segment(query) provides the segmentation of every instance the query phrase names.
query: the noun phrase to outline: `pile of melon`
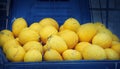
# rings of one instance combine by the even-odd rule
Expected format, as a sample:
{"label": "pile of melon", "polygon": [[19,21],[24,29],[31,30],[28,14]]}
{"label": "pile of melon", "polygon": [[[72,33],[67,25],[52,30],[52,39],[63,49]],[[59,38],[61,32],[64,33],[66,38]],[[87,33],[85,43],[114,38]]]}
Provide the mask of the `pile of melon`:
{"label": "pile of melon", "polygon": [[12,62],[33,62],[52,61],[66,61],[85,60],[120,60],[120,41],[117,35],[116,35],[111,31],[103,24],[101,22],[89,23],[80,24],[75,18],[69,18],[60,26],[58,22],[55,19],[51,18],[45,18],[41,20],[38,22],[31,23],[31,25],[29,26],[24,18],[18,18],[16,19],[15,19],[12,25],[12,30],[5,29],[0,31],[0,45],[7,59]]}

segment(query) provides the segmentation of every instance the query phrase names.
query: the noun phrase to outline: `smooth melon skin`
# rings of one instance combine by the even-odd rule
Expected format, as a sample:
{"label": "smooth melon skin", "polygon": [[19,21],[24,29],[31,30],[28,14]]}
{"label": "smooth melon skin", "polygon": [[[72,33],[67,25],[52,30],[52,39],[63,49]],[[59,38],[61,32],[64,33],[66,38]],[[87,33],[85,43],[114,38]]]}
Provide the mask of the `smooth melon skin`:
{"label": "smooth melon skin", "polygon": [[19,45],[15,47],[11,47],[6,51],[6,55],[7,59],[13,62],[23,62],[24,57],[25,53],[24,49]]}
{"label": "smooth melon skin", "polygon": [[26,20],[23,18],[19,18],[15,19],[15,20],[12,25],[12,31],[15,37],[19,37],[18,36],[23,29],[26,28],[27,28],[28,25],[27,24]]}
{"label": "smooth melon skin", "polygon": [[35,31],[28,29],[30,28],[27,28],[23,29],[20,33],[18,37],[20,41],[20,42],[23,46],[24,44],[30,41],[39,41],[40,38],[39,33],[38,35]]}
{"label": "smooth melon skin", "polygon": [[39,23],[41,27],[50,26],[54,26],[52,27],[56,28],[57,31],[59,29],[59,25],[57,21],[55,19],[51,18],[43,18],[42,21],[41,19]]}
{"label": "smooth melon skin", "polygon": [[64,51],[62,55],[64,60],[82,60],[82,56],[80,52],[76,50],[70,49],[66,49],[68,50]]}
{"label": "smooth melon skin", "polygon": [[13,34],[10,30],[6,29],[2,30],[0,32],[0,45],[2,48],[4,44],[9,41],[14,39],[14,35]]}
{"label": "smooth melon skin", "polygon": [[91,45],[86,47],[85,47],[82,53],[83,55],[83,59],[86,60],[106,60],[107,58],[106,54],[103,48],[97,45]]}
{"label": "smooth melon skin", "polygon": [[46,26],[43,28],[42,29],[39,34],[41,38],[42,43],[46,44],[47,41],[50,36],[58,33],[58,31],[52,26]]}
{"label": "smooth melon skin", "polygon": [[42,55],[39,51],[34,49],[35,50],[30,50],[25,54],[24,58],[24,62],[41,62],[42,60]]}
{"label": "smooth melon skin", "polygon": [[16,47],[20,45],[20,44],[17,40],[13,39],[8,41],[3,45],[3,52],[6,53],[9,48],[12,47]]}
{"label": "smooth melon skin", "polygon": [[50,36],[46,44],[48,47],[48,48],[53,49],[60,53],[61,55],[66,49],[67,51],[68,47],[65,41],[64,42],[64,38],[63,40],[60,36],[56,35],[52,35],[51,38]]}
{"label": "smooth melon skin", "polygon": [[46,51],[44,55],[45,56],[43,56],[45,61],[62,61],[63,59],[61,55],[60,56],[60,52],[59,54],[56,50],[52,49],[50,49]]}
{"label": "smooth melon skin", "polygon": [[75,32],[77,32],[77,31],[80,26],[80,25],[79,21],[74,18],[68,18],[64,23],[62,26],[62,30],[65,29],[71,30]]}
{"label": "smooth melon skin", "polygon": [[88,42],[82,42],[78,43],[75,47],[75,51],[76,50],[82,53],[85,47],[92,45]]}
{"label": "smooth melon skin", "polygon": [[75,47],[78,42],[78,36],[74,31],[68,30],[64,30],[58,33],[60,37],[64,39],[69,49],[71,49]]}
{"label": "smooth melon skin", "polygon": [[40,24],[39,26],[39,23],[35,22],[31,24],[29,28],[39,34],[39,32],[40,32],[42,28]]}
{"label": "smooth melon skin", "polygon": [[79,36],[79,40],[82,42],[92,42],[92,38],[96,35],[97,31],[97,30],[94,24],[92,23],[89,23],[81,25],[77,32],[78,36]]}
{"label": "smooth melon skin", "polygon": [[26,45],[25,43],[23,47],[26,52],[30,50],[34,50],[33,49],[37,50],[42,53],[43,53],[43,48],[41,43],[37,41],[30,41],[26,43]]}
{"label": "smooth melon skin", "polygon": [[92,44],[95,44],[101,46],[103,48],[107,48],[111,47],[112,43],[112,38],[109,34],[105,33],[98,33],[97,36],[96,34],[92,40]]}
{"label": "smooth melon skin", "polygon": [[119,53],[120,56],[120,44],[115,44],[117,45],[114,45],[110,48],[116,51],[118,53]]}
{"label": "smooth melon skin", "polygon": [[105,50],[107,57],[108,60],[119,60],[120,58],[119,53],[118,53],[112,49],[108,48],[105,49]]}

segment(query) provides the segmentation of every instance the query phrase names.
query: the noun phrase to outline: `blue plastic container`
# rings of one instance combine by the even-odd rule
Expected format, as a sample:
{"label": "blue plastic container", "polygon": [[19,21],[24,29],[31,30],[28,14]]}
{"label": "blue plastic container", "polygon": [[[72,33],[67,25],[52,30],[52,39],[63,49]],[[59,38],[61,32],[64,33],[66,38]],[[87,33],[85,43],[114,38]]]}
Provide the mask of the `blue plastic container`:
{"label": "blue plastic container", "polygon": [[[42,19],[48,17],[54,18],[60,25],[63,24],[66,19],[70,17],[76,18],[81,24],[92,21],[91,20],[90,15],[89,4],[89,0],[11,0],[10,10],[8,26],[8,29],[11,29],[12,24],[15,18],[22,17],[26,19],[24,20],[27,20],[29,26],[32,23],[37,21],[38,22]],[[17,63],[13,62],[9,62],[6,58],[1,48],[0,49],[0,69],[67,69],[65,68],[72,69],[120,69],[120,61],[112,61],[106,60],[98,61],[94,61],[88,60],[90,61],[85,60],[75,61],[65,61],[59,62],[61,61],[51,62],[45,62],[47,61],[31,63],[19,62]]]}
{"label": "blue plastic container", "polygon": [[37,21],[38,22],[42,19],[46,17],[50,17],[55,19],[60,25],[63,24],[66,19],[70,17],[73,17],[80,21],[80,23],[90,22],[91,19],[90,18],[89,4],[88,0],[12,0],[12,3],[10,9],[9,29],[11,29],[12,22],[14,18],[22,17],[26,19],[29,25],[32,23]]}

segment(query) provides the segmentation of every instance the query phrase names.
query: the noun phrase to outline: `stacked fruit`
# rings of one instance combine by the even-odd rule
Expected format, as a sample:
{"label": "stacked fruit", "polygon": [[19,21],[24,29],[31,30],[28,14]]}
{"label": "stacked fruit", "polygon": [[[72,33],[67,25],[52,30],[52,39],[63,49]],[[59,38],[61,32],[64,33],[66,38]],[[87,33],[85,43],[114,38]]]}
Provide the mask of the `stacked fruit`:
{"label": "stacked fruit", "polygon": [[41,62],[42,60],[47,61],[54,61],[73,60],[119,60],[120,58],[120,43],[119,38],[108,29],[105,26],[105,25],[99,22],[93,23],[87,23],[80,25],[80,24],[76,19],[72,18],[67,19],[64,23],[64,24],[59,27],[59,24],[54,19],[50,18],[45,18],[38,22],[32,23],[28,28],[27,22],[22,18],[18,18],[13,22],[12,27],[12,31],[6,29],[1,31],[0,34],[0,45],[3,49],[3,51],[5,54],[8,60],[12,61],[13,62]]}

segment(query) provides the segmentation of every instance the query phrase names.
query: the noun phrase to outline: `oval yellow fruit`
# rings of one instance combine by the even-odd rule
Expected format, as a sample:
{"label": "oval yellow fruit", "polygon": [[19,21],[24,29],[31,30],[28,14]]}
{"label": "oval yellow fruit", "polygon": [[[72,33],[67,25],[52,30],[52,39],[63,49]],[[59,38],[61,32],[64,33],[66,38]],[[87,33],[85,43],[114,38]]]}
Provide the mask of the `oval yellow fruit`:
{"label": "oval yellow fruit", "polygon": [[79,28],[77,33],[79,37],[80,41],[85,42],[91,42],[93,37],[96,35],[97,31],[97,30],[94,24],[92,23],[89,23],[81,25],[81,27]]}
{"label": "oval yellow fruit", "polygon": [[76,50],[70,49],[66,49],[68,50],[64,51],[62,55],[64,60],[81,60],[82,58],[82,56],[80,52]]}
{"label": "oval yellow fruit", "polygon": [[115,44],[117,45],[114,45],[110,48],[116,51],[118,53],[119,53],[120,56],[120,44]]}
{"label": "oval yellow fruit", "polygon": [[77,30],[80,26],[80,23],[74,18],[69,18],[64,22],[63,27],[64,29],[73,30],[71,31],[77,32]]}
{"label": "oval yellow fruit", "polygon": [[52,18],[46,18],[42,19],[39,23],[42,27],[48,26],[52,26],[58,30],[59,29],[59,25],[58,25],[57,21]]}
{"label": "oval yellow fruit", "polygon": [[35,22],[36,23],[31,24],[29,28],[39,34],[42,28],[40,24],[39,26],[39,23]]}
{"label": "oval yellow fruit", "polygon": [[38,35],[35,31],[28,29],[30,28],[26,28],[22,30],[18,37],[20,41],[20,43],[24,45],[26,43],[30,41],[39,41],[39,37],[40,39],[39,33]]}
{"label": "oval yellow fruit", "polygon": [[9,60],[13,62],[22,62],[24,58],[25,52],[23,48],[19,45],[19,46],[14,47],[10,47],[6,52],[6,56],[8,59]]}
{"label": "oval yellow fruit", "polygon": [[64,39],[69,49],[71,49],[75,47],[75,46],[78,42],[78,35],[73,31],[69,30],[66,30],[59,32],[59,36]]}
{"label": "oval yellow fruit", "polygon": [[7,29],[2,30],[0,31],[0,35],[4,35],[4,34],[10,37],[14,38],[14,37],[13,33],[9,30]]}
{"label": "oval yellow fruit", "polygon": [[5,54],[7,50],[11,47],[16,47],[20,45],[19,42],[14,39],[7,41],[3,46],[3,50]]}
{"label": "oval yellow fruit", "polygon": [[50,36],[54,34],[57,34],[59,32],[52,26],[46,26],[43,28],[42,29],[39,34],[40,34],[41,40],[44,44],[45,44]]}
{"label": "oval yellow fruit", "polygon": [[63,39],[59,36],[55,35],[53,35],[50,37],[49,38],[46,44],[49,48],[54,49],[60,53],[60,54],[64,52],[64,51],[68,49],[67,45]]}
{"label": "oval yellow fruit", "polygon": [[40,42],[34,41],[30,41],[26,43],[26,45],[25,43],[23,47],[26,52],[33,49],[37,50],[42,53],[43,51],[42,44]]}
{"label": "oval yellow fruit", "polygon": [[24,58],[24,62],[41,62],[42,60],[42,55],[39,51],[34,49],[35,50],[30,50],[25,54]]}
{"label": "oval yellow fruit", "polygon": [[24,18],[19,18],[15,19],[15,20],[12,25],[12,31],[15,37],[17,37],[22,30],[23,29],[27,27],[27,23]]}
{"label": "oval yellow fruit", "polygon": [[14,39],[13,33],[9,30],[5,29],[5,30],[0,31],[0,46],[2,46],[8,41]]}
{"label": "oval yellow fruit", "polygon": [[112,39],[113,35],[113,34],[109,29],[105,28],[101,28],[103,29],[100,29],[99,28],[98,33],[105,33],[110,35]]}
{"label": "oval yellow fruit", "polygon": [[88,45],[92,45],[88,42],[82,42],[78,43],[75,47],[75,51],[76,50],[82,53],[85,47],[90,46]]}
{"label": "oval yellow fruit", "polygon": [[97,36],[96,34],[92,40],[92,44],[95,44],[101,46],[103,48],[107,48],[111,47],[112,42],[112,38],[109,34],[105,33],[98,33]]}
{"label": "oval yellow fruit", "polygon": [[86,47],[85,47],[82,54],[83,54],[84,61],[85,60],[106,60],[107,56],[106,58],[106,54],[104,50],[104,49],[97,45],[91,45]]}
{"label": "oval yellow fruit", "polygon": [[105,50],[107,57],[108,60],[119,60],[120,58],[119,54],[115,51],[113,49],[107,48]]}
{"label": "oval yellow fruit", "polygon": [[55,50],[54,49],[50,49],[46,51],[44,55],[44,60],[47,61],[62,61],[63,60],[61,55]]}
{"label": "oval yellow fruit", "polygon": [[99,22],[95,22],[94,24],[95,26],[98,30],[105,29],[106,29],[106,27],[103,23]]}

